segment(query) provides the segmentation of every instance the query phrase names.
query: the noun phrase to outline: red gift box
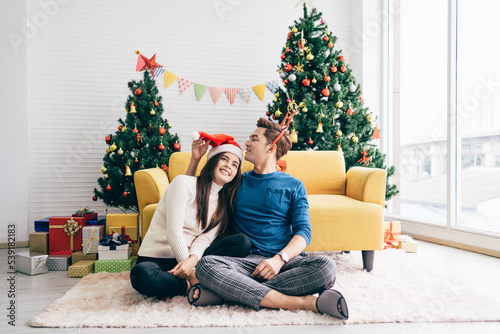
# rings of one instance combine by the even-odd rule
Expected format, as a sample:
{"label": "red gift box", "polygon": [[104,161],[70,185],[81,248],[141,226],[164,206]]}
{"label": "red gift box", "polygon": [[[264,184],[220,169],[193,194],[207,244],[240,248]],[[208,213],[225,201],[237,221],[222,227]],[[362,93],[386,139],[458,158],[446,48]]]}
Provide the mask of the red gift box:
{"label": "red gift box", "polygon": [[[98,213],[85,213],[81,216],[87,220],[97,220],[98,218]],[[72,214],[72,217],[80,217],[79,214],[75,213],[76,214]]]}
{"label": "red gift box", "polygon": [[[82,217],[51,217],[49,220],[49,253],[55,251],[77,251],[82,250],[82,229],[86,222],[86,219]],[[67,230],[75,221],[78,227],[72,232]]]}

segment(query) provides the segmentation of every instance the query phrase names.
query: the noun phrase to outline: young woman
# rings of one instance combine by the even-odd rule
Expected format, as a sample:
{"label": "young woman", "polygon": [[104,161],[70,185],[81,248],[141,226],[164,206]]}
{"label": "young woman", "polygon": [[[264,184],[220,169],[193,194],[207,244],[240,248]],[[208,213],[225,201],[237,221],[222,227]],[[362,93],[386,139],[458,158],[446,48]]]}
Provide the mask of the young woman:
{"label": "young woman", "polygon": [[217,235],[225,230],[233,216],[235,197],[241,177],[241,165],[243,161],[243,151],[233,138],[224,134],[210,135],[200,132],[201,138],[193,142],[193,154],[205,154],[209,142],[212,147],[207,156],[207,162],[198,177],[183,175],[177,176],[169,185],[158,205],[149,228],[138,252],[139,257],[130,275],[132,285],[139,293],[163,299],[186,294],[190,287],[198,282],[195,276],[195,266],[203,255],[213,254],[240,257],[248,255],[250,243],[246,236],[236,235],[223,239],[209,247]]}

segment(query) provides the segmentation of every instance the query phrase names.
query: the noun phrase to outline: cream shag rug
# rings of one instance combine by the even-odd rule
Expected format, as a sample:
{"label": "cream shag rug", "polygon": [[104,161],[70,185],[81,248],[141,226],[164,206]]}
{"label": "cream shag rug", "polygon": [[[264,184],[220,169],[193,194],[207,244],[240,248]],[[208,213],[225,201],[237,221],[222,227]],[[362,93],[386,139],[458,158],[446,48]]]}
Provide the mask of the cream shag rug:
{"label": "cream shag rug", "polygon": [[326,254],[334,259],[338,267],[338,273],[335,288],[342,292],[348,304],[350,317],[346,322],[324,315],[320,315],[309,311],[291,311],[266,309],[259,311],[236,305],[227,305],[198,308],[191,306],[184,297],[177,297],[168,302],[143,297],[130,286],[129,272],[113,273],[102,272],[85,276],[80,282],[40,314],[30,321],[32,327],[229,327],[249,326],[350,324],[394,322],[441,322],[464,321],[500,321],[500,302],[489,297],[473,291],[471,287],[464,286],[461,282],[435,270],[420,262],[414,254],[407,254],[400,250],[391,249],[376,252],[374,270],[369,273],[362,271],[361,255],[359,251],[348,254],[330,252]]}

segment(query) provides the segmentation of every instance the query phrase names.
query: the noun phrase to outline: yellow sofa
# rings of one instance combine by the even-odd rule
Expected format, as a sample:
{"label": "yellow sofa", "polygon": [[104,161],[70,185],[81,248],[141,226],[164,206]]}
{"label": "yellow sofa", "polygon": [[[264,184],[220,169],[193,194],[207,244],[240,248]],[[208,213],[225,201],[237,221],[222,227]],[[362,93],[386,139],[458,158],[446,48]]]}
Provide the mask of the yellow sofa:
{"label": "yellow sofa", "polygon": [[[367,271],[373,270],[374,250],[381,250],[383,246],[383,214],[385,198],[386,176],[386,171],[382,169],[359,167],[353,167],[346,174],[343,153],[336,151],[291,151],[281,159],[287,162],[286,172],[302,180],[307,191],[310,211],[312,230],[312,240],[306,251],[341,251],[362,250],[363,266]],[[176,152],[170,156],[168,175],[160,168],[147,169],[138,171],[134,174],[134,179],[140,213],[141,238],[145,236],[158,203],[171,180],[180,174],[184,174],[188,166],[191,152]],[[254,165],[245,161],[242,167],[242,172],[250,171]],[[203,157],[198,170],[198,173],[206,162]]]}

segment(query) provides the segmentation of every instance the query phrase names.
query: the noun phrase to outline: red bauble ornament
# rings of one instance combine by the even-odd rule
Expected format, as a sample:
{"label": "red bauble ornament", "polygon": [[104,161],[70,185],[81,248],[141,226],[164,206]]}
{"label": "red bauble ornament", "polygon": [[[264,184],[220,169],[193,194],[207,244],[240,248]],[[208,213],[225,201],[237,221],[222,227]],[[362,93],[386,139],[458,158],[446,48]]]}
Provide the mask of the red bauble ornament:
{"label": "red bauble ornament", "polygon": [[285,79],[284,82],[284,84],[287,84],[288,83],[288,79]]}
{"label": "red bauble ornament", "polygon": [[134,133],[138,133],[138,129],[135,128],[131,131]]}
{"label": "red bauble ornament", "polygon": [[136,163],[140,162],[139,161],[137,158],[133,161]]}
{"label": "red bauble ornament", "polygon": [[270,117],[274,120],[276,120],[276,118],[274,114]]}
{"label": "red bauble ornament", "polygon": [[302,82],[303,86],[308,87],[310,86],[310,82],[312,82],[310,80],[306,78],[307,79],[303,79]]}
{"label": "red bauble ornament", "polygon": [[159,133],[162,137],[166,132],[165,128],[161,127],[159,129]]}
{"label": "red bauble ornament", "polygon": [[343,62],[345,62],[345,60],[343,56],[342,55],[338,57],[337,58],[337,59]]}
{"label": "red bauble ornament", "polygon": [[337,71],[337,69],[333,64],[330,69],[330,70],[332,73],[336,73]]}
{"label": "red bauble ornament", "polygon": [[346,113],[348,113],[351,117],[353,115],[354,111],[350,108],[349,107],[346,111]]}
{"label": "red bauble ornament", "polygon": [[308,142],[309,145],[312,145],[313,144],[313,140],[311,138]]}
{"label": "red bauble ornament", "polygon": [[332,48],[334,44],[332,43],[334,42],[329,42],[328,45],[329,48]]}
{"label": "red bauble ornament", "polygon": [[290,49],[288,48],[287,47],[285,51],[286,53],[290,52]]}
{"label": "red bauble ornament", "polygon": [[182,146],[178,143],[174,143],[173,146],[173,148],[177,151],[179,151],[181,147]]}
{"label": "red bauble ornament", "polygon": [[106,190],[109,191],[111,190],[111,186],[109,184],[107,187],[106,185]]}
{"label": "red bauble ornament", "polygon": [[287,38],[290,39],[291,32],[290,31],[287,35]]}
{"label": "red bauble ornament", "polygon": [[162,151],[165,149],[165,146],[162,144],[159,145],[159,150]]}
{"label": "red bauble ornament", "polygon": [[287,57],[283,54],[281,56],[282,61],[283,60]]}
{"label": "red bauble ornament", "polygon": [[328,37],[326,36],[324,36],[323,39],[324,41],[328,41]]}
{"label": "red bauble ornament", "polygon": [[106,136],[105,139],[106,143],[110,143],[111,141],[111,136]]}
{"label": "red bauble ornament", "polygon": [[127,197],[128,196],[128,192],[126,190],[123,194],[124,197]]}
{"label": "red bauble ornament", "polygon": [[331,80],[331,78],[329,76],[325,75],[324,77],[324,81],[327,82]]}
{"label": "red bauble ornament", "polygon": [[140,94],[141,96],[142,92],[141,88],[139,88],[135,90],[135,95],[139,96]]}
{"label": "red bauble ornament", "polygon": [[121,130],[122,128],[122,126],[120,124],[118,127],[118,130]]}
{"label": "red bauble ornament", "polygon": [[163,170],[166,171],[168,170],[168,166],[165,164],[163,164],[162,167]]}
{"label": "red bauble ornament", "polygon": [[326,97],[328,97],[330,94],[330,90],[328,88],[324,88],[322,91],[322,95]]}
{"label": "red bauble ornament", "polygon": [[268,110],[266,113],[266,116],[269,116],[270,114]]}
{"label": "red bauble ornament", "polygon": [[286,64],[284,68],[286,72],[290,72],[293,68],[291,64],[287,63],[289,64]]}
{"label": "red bauble ornament", "polygon": [[93,196],[92,199],[93,201],[97,201],[97,197],[95,196]]}
{"label": "red bauble ornament", "polygon": [[156,100],[154,103],[154,106],[158,106],[158,102]]}
{"label": "red bauble ornament", "polygon": [[346,67],[342,65],[340,68],[340,70],[342,73],[346,72]]}

